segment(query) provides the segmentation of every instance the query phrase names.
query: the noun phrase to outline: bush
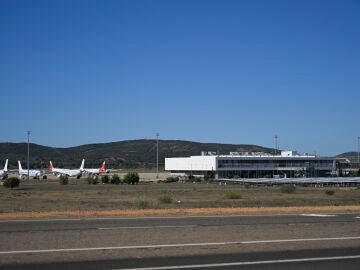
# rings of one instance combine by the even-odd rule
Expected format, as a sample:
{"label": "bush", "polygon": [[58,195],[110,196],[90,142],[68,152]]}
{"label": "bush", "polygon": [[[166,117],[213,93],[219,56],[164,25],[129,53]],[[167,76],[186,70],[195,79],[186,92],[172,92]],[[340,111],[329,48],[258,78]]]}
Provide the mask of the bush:
{"label": "bush", "polygon": [[294,185],[283,185],[281,188],[281,192],[283,193],[287,193],[291,194],[289,193],[294,193],[296,188]]}
{"label": "bush", "polygon": [[178,182],[179,181],[179,177],[167,177],[165,181],[167,183]]}
{"label": "bush", "polygon": [[245,183],[245,188],[248,189],[251,187],[250,183]]}
{"label": "bush", "polygon": [[120,184],[121,180],[119,176],[116,174],[114,174],[111,178],[110,183],[113,184],[118,184],[116,185]]}
{"label": "bush", "polygon": [[88,184],[93,184],[95,185],[99,183],[98,178],[98,176],[89,176],[88,178],[87,176],[87,180]]}
{"label": "bush", "polygon": [[101,177],[101,180],[103,184],[108,184],[110,180],[108,175],[105,175]]}
{"label": "bush", "polygon": [[14,177],[9,177],[11,178],[7,178],[3,183],[3,186],[9,188],[13,189],[14,187],[18,187],[20,183],[20,180],[18,178]]}
{"label": "bush", "polygon": [[62,176],[64,175],[60,176],[59,180],[60,184],[65,185],[67,185],[69,182],[69,180],[67,176]]}
{"label": "bush", "polygon": [[126,174],[124,178],[124,182],[127,184],[134,184],[139,182],[139,177],[138,173],[134,172],[130,172]]}
{"label": "bush", "polygon": [[47,180],[47,175],[43,175],[42,178],[43,180]]}
{"label": "bush", "polygon": [[192,179],[194,183],[197,183],[202,182],[202,178],[200,177],[193,177]]}
{"label": "bush", "polygon": [[159,197],[158,200],[160,203],[165,203],[169,204],[172,203],[173,200],[171,196],[167,195],[163,195]]}
{"label": "bush", "polygon": [[226,193],[225,193],[224,197],[227,199],[241,199],[242,195],[241,197],[241,194],[234,192],[228,192]]}
{"label": "bush", "polygon": [[134,202],[135,206],[141,209],[144,209],[148,207],[148,201],[144,198],[141,197],[134,200]]}
{"label": "bush", "polygon": [[215,174],[212,170],[211,172],[206,172],[204,176],[204,180],[207,181],[215,179]]}
{"label": "bush", "polygon": [[325,190],[325,194],[330,196],[334,194],[336,192],[333,190]]}

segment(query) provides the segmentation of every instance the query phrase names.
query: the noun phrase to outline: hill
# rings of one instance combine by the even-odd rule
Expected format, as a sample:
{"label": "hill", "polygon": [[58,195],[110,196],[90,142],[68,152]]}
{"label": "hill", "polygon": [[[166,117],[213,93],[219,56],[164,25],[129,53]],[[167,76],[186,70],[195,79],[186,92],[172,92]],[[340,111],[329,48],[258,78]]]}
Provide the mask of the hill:
{"label": "hill", "polygon": [[357,157],[358,153],[356,152],[347,152],[340,154],[335,157],[342,157],[346,158],[353,157]]}
{"label": "hill", "polygon": [[[142,166],[140,167],[153,167],[156,163],[156,140],[147,140],[133,140],[95,144],[90,144],[66,148],[58,148],[50,147],[34,144],[30,144],[30,153],[31,167],[42,168],[48,168],[49,159],[53,161],[54,166],[63,167],[70,167],[74,168],[79,167],[82,159],[86,158],[86,167],[98,167],[104,159],[111,168]],[[259,151],[271,153],[275,150],[255,145],[204,143],[174,140],[159,140],[159,164],[164,164],[164,157],[186,157],[192,155],[199,155],[201,151],[209,151],[216,152],[220,154],[227,154],[232,151],[236,152],[247,151]],[[12,168],[17,168],[17,160],[20,160],[25,166],[27,157],[27,143],[0,143],[0,168],[4,164],[5,158],[9,158],[9,163]]]}
{"label": "hill", "polygon": [[360,165],[358,161],[358,152],[345,152],[345,153],[338,155],[335,157],[343,158],[347,158],[350,162],[352,167],[354,168],[358,168],[359,164]]}

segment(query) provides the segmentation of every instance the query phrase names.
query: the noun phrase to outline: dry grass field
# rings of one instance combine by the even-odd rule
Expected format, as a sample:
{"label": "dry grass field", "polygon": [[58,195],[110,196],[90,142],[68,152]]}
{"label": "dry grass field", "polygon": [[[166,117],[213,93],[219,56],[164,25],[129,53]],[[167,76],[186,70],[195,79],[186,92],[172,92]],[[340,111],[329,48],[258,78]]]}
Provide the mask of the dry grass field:
{"label": "dry grass field", "polygon": [[[95,213],[106,212],[116,214],[123,213],[128,214],[135,210],[140,210],[147,214],[151,211],[160,213],[181,212],[186,213],[186,209],[212,209],[211,213],[219,209],[260,209],[264,212],[266,208],[275,208],[292,207],[296,209],[304,207],[336,206],[355,206],[351,210],[360,211],[360,189],[355,187],[330,187],[326,188],[304,187],[297,186],[294,193],[283,193],[280,186],[253,186],[247,187],[243,185],[233,184],[222,185],[215,183],[208,184],[204,183],[141,183],[137,185],[114,185],[108,184],[88,185],[85,179],[76,180],[71,178],[69,185],[60,185],[58,180],[53,179],[46,181],[30,180],[29,182],[23,181],[19,187],[12,190],[0,186],[0,218],[6,218],[11,213],[27,213],[31,212],[42,213],[56,212],[62,215],[72,212],[78,213]],[[334,195],[327,195],[326,190],[334,190]]]}

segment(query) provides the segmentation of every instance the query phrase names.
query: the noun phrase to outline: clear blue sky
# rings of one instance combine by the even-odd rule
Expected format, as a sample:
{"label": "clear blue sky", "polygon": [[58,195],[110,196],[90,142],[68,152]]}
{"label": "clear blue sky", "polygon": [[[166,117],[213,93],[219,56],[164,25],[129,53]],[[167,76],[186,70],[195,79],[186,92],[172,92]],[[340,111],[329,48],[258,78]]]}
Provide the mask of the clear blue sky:
{"label": "clear blue sky", "polygon": [[26,130],[32,130],[31,141],[42,145],[67,147],[90,143],[116,141],[129,139],[154,138],[158,130],[162,139],[175,139],[211,142],[260,145],[274,147],[274,135],[278,134],[280,148],[330,155],[357,150],[357,138],[360,134],[360,1],[207,1],[131,1],[32,1],[0,0],[0,80],[2,125],[0,135],[0,142],[26,142]]}

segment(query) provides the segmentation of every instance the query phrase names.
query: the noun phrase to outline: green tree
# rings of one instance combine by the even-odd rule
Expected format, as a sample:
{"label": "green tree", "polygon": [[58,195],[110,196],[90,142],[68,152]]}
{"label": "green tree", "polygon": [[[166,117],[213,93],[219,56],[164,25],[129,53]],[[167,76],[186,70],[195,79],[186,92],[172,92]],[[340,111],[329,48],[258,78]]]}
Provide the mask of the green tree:
{"label": "green tree", "polygon": [[101,177],[101,180],[103,184],[108,184],[110,180],[108,175],[105,175]]}
{"label": "green tree", "polygon": [[119,176],[116,174],[114,174],[111,178],[110,183],[113,184],[120,184],[121,180]]}
{"label": "green tree", "polygon": [[128,184],[132,184],[133,185],[139,182],[139,177],[138,173],[134,172],[130,172],[126,174],[124,178],[124,182]]}

